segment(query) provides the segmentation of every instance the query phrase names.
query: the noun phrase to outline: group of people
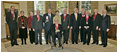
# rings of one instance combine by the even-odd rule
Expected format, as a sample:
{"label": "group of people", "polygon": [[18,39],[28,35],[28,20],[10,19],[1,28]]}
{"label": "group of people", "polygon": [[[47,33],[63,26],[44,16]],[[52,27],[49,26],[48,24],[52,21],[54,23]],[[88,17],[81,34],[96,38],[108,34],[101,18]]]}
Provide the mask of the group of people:
{"label": "group of people", "polygon": [[[20,44],[24,45],[22,44],[27,44],[26,40],[28,36],[27,33],[29,30],[29,34],[30,42],[31,44],[35,43],[35,45],[39,44],[42,45],[42,31],[43,27],[45,31],[45,36],[46,44],[53,43],[54,46],[56,46],[56,38],[58,38],[59,42],[59,47],[63,46],[62,45],[61,41],[63,41],[63,44],[65,43],[68,44],[69,32],[70,28],[72,32],[71,35],[72,44],[78,44],[79,30],[80,32],[80,39],[84,46],[85,44],[89,45],[90,43],[91,37],[91,35],[93,39],[93,43],[91,44],[95,44],[98,45],[99,43],[99,30],[101,33],[101,37],[102,43],[99,45],[103,45],[101,46],[106,47],[107,45],[107,34],[110,29],[110,17],[111,16],[107,15],[107,11],[105,9],[102,11],[103,13],[102,15],[98,13],[98,10],[96,9],[95,8],[94,13],[91,17],[91,14],[89,14],[89,11],[88,11],[83,8],[82,9],[80,14],[78,13],[78,9],[76,8],[74,8],[74,12],[71,15],[67,14],[67,10],[65,9],[63,10],[63,14],[61,15],[59,15],[59,11],[57,10],[56,9],[55,14],[56,15],[52,14],[51,9],[48,9],[48,12],[42,16],[40,14],[40,10],[38,10],[37,9],[36,14],[35,16],[31,10],[30,15],[28,18],[25,16],[24,15],[24,11],[20,11],[20,17],[18,17],[18,12],[15,11],[15,7],[13,6],[10,7],[10,12],[7,12],[6,15],[6,21],[9,27],[10,33],[11,42],[11,46],[18,45],[17,40],[17,26],[19,29],[19,38],[20,36],[22,43]],[[63,36],[63,40],[62,39]]]}

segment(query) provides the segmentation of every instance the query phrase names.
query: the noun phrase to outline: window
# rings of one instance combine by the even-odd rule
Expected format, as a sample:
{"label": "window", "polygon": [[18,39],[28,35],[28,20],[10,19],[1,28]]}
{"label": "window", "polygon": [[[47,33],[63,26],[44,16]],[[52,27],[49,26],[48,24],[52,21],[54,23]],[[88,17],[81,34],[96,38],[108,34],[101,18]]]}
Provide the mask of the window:
{"label": "window", "polygon": [[63,14],[63,10],[66,9],[68,14],[68,1],[57,1],[57,10],[59,10],[59,13],[60,15]]}
{"label": "window", "polygon": [[91,1],[82,1],[80,2],[81,8],[79,9],[85,8],[85,10],[86,10],[90,11],[88,12],[91,13]]}
{"label": "window", "polygon": [[40,10],[40,14],[42,15],[45,14],[45,1],[34,1],[34,14],[36,14],[36,10]]}

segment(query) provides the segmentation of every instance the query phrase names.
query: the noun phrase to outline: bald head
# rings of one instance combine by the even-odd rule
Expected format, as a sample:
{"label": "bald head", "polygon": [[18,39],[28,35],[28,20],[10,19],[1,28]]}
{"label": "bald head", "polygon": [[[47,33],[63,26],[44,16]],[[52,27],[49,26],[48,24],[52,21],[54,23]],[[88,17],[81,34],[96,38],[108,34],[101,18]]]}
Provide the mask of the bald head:
{"label": "bald head", "polygon": [[65,8],[63,11],[63,14],[67,14],[67,10]]}
{"label": "bald head", "polygon": [[103,14],[107,14],[107,10],[105,8],[102,12]]}
{"label": "bald head", "polygon": [[78,13],[78,9],[76,8],[74,8],[74,13]]}
{"label": "bald head", "polygon": [[40,15],[40,10],[37,10],[37,15]]}
{"label": "bald head", "polygon": [[48,13],[51,14],[52,10],[51,12],[51,9],[48,9]]}

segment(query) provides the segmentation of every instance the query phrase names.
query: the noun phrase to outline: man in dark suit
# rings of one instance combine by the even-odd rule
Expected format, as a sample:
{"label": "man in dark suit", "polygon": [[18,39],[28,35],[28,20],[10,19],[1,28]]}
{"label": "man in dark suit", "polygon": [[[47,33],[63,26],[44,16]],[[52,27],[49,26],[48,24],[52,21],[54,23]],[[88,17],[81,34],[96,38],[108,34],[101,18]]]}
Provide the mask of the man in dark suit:
{"label": "man in dark suit", "polygon": [[18,45],[17,42],[17,21],[16,21],[18,16],[18,12],[15,11],[15,7],[13,6],[11,6],[10,12],[7,12],[6,15],[6,21],[9,27],[10,33],[11,45],[11,46]]}
{"label": "man in dark suit", "polygon": [[[40,10],[37,10],[37,14],[33,16],[32,25],[33,31],[35,31],[35,45],[39,44],[38,43],[39,41],[41,46],[42,44],[42,31],[43,25],[42,16],[40,14]],[[39,35],[39,36],[38,37],[38,35]],[[39,39],[39,40],[38,41],[38,39]]]}
{"label": "man in dark suit", "polygon": [[107,45],[107,34],[110,29],[110,25],[111,21],[110,22],[110,17],[111,16],[107,15],[107,11],[105,10],[103,10],[103,13],[101,21],[100,29],[98,30],[101,30],[101,36],[102,44],[99,44],[104,46],[102,47],[106,47]]}
{"label": "man in dark suit", "polygon": [[53,20],[54,14],[51,13],[51,9],[48,9],[48,13],[44,14],[43,19],[44,24],[45,22],[44,30],[45,28],[45,34],[46,44],[48,44],[48,42],[51,43],[51,37],[50,36],[52,35],[51,32],[52,34],[51,29],[51,25],[53,24]]}
{"label": "man in dark suit", "polygon": [[69,17],[70,19],[69,13],[68,15],[66,10],[65,8],[62,15],[61,16],[62,21],[61,19],[62,23],[63,31],[63,35],[64,39],[63,37],[63,43],[64,43],[68,44],[69,32]]}
{"label": "man in dark suit", "polygon": [[79,31],[80,21],[80,17],[78,11],[77,7],[76,9],[75,7],[74,12],[75,13],[71,14],[70,21],[70,28],[72,31],[72,35],[71,36],[72,40],[72,44],[74,44],[74,41],[77,45],[78,43],[78,37]]}
{"label": "man in dark suit", "polygon": [[80,39],[82,43],[84,39],[83,38],[84,35],[83,34],[84,30],[83,32],[84,26],[83,25],[83,21],[85,18],[85,9],[83,7],[81,11],[80,17],[81,21],[80,19],[80,28],[79,26],[80,30]]}
{"label": "man in dark suit", "polygon": [[92,23],[92,19],[89,15],[89,13],[90,12],[86,11],[86,15],[83,21],[84,28],[83,29],[83,39],[84,37],[83,41],[83,45],[85,45],[87,42],[87,45],[89,45],[91,37],[91,31]]}
{"label": "man in dark suit", "polygon": [[99,42],[98,38],[99,32],[100,23],[101,15],[99,14],[97,8],[96,10],[95,8],[94,13],[92,16],[92,20],[93,24],[92,28],[93,38],[93,43],[91,44],[97,44],[97,46]]}

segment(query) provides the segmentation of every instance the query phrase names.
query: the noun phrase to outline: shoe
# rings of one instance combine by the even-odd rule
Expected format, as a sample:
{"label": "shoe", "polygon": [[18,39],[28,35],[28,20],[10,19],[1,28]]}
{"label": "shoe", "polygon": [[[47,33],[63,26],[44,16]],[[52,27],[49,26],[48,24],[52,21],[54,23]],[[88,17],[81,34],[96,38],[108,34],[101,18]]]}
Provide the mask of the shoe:
{"label": "shoe", "polygon": [[91,43],[94,44],[95,44],[95,42]]}
{"label": "shoe", "polygon": [[32,42],[31,44],[33,44]]}
{"label": "shoe", "polygon": [[65,42],[64,40],[63,45]]}
{"label": "shoe", "polygon": [[102,46],[105,47],[107,47],[107,45]]}
{"label": "shoe", "polygon": [[14,45],[15,44],[10,45],[13,47]]}
{"label": "shoe", "polygon": [[74,44],[74,42],[71,43]]}
{"label": "shoe", "polygon": [[16,44],[14,45],[18,45],[20,44]]}
{"label": "shoe", "polygon": [[86,43],[83,43],[84,46]]}
{"label": "shoe", "polygon": [[86,44],[89,45],[89,43]]}
{"label": "shoe", "polygon": [[27,43],[24,44],[27,45]]}
{"label": "shoe", "polygon": [[39,44],[42,45],[42,43]]}
{"label": "shoe", "polygon": [[46,44],[48,44],[47,42]]}
{"label": "shoe", "polygon": [[38,43],[35,43],[35,45],[38,45]]}
{"label": "shoe", "polygon": [[78,44],[78,42],[75,43]]}
{"label": "shoe", "polygon": [[68,42],[65,43],[68,44]]}
{"label": "shoe", "polygon": [[82,39],[81,42],[83,42]]}

